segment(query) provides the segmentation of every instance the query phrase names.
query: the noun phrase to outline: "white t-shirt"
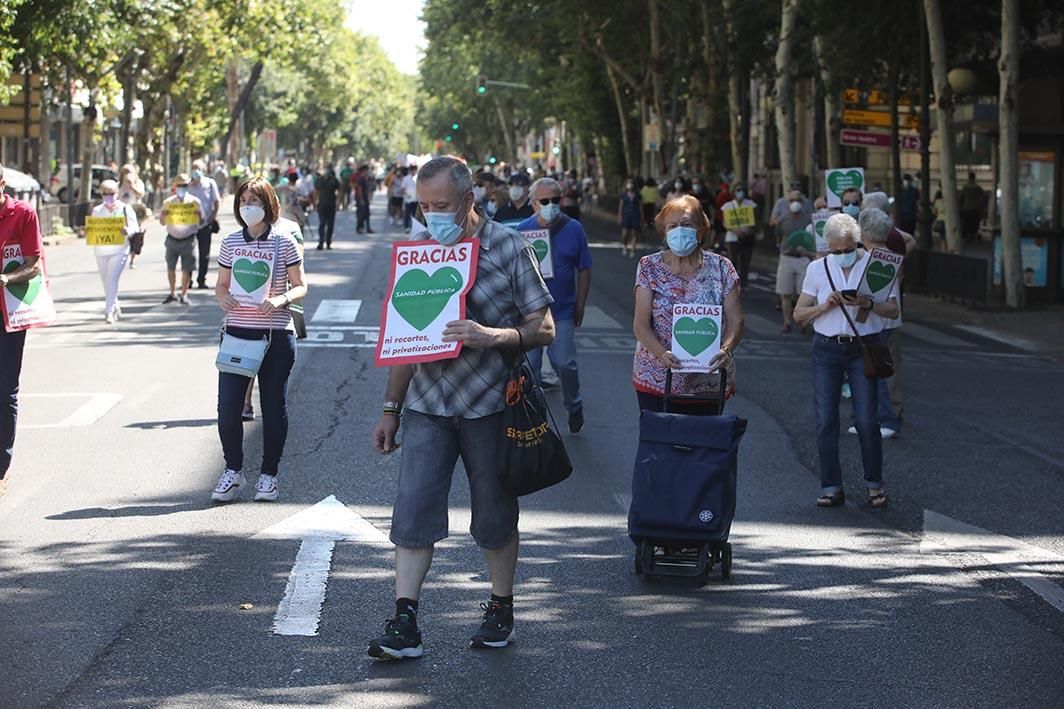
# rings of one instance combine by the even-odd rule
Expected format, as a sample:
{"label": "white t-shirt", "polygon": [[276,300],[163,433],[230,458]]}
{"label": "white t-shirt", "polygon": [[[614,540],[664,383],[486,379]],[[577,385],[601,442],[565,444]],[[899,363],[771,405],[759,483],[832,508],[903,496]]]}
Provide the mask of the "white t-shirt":
{"label": "white t-shirt", "polygon": [[[861,255],[846,276],[831,255],[813,261],[807,268],[801,293],[813,296],[819,304],[826,302],[833,291],[824,267],[826,262],[837,290],[857,289],[869,259],[868,252],[860,251]],[[829,337],[853,335],[853,331],[842,312],[842,307],[846,307],[860,335],[874,335],[885,329],[888,319],[871,312],[866,322],[857,322],[858,306],[842,306],[833,308],[815,319],[813,325],[817,333]],[[893,294],[890,299],[895,301]]]}
{"label": "white t-shirt", "polygon": [[[753,200],[746,198],[740,204],[738,200],[733,200],[724,204],[721,211],[735,209],[739,207],[747,207],[756,208],[756,204]],[[725,239],[725,243],[737,243],[739,239],[739,234],[730,230],[726,232]],[[749,227],[749,229],[753,229],[753,227]]]}
{"label": "white t-shirt", "polygon": [[416,178],[410,174],[403,177],[402,184],[403,197],[405,202],[409,203],[417,201],[416,184]]}
{"label": "white t-shirt", "polygon": [[109,246],[94,246],[95,253],[102,256],[107,255],[114,255],[129,249],[128,236],[140,230],[138,220],[132,207],[120,200],[115,200],[114,209],[108,209],[106,205],[102,203],[94,207],[91,213],[92,217],[110,217],[125,216],[124,232],[127,239],[125,244]]}

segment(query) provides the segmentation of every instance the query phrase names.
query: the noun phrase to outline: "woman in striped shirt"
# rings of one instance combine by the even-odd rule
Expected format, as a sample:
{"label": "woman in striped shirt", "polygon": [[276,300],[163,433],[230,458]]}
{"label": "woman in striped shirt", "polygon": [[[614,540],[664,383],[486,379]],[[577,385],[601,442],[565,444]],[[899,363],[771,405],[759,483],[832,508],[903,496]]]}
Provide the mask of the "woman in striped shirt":
{"label": "woman in striped shirt", "polygon": [[[280,215],[280,205],[273,188],[265,178],[257,177],[242,184],[234,195],[234,210],[243,228],[224,238],[219,252],[216,297],[225,313],[225,331],[234,337],[253,340],[269,337],[270,343],[258,373],[264,442],[261,472],[256,485],[255,500],[276,500],[278,495],[276,477],[287,434],[288,418],[286,398],[287,382],[295,360],[295,333],[288,305],[305,297],[307,291],[302,257],[295,240],[289,233],[276,233],[274,226]],[[219,373],[218,428],[226,464],[212,495],[214,501],[232,501],[247,482],[243,472],[243,430],[241,417],[250,378],[230,373]]]}

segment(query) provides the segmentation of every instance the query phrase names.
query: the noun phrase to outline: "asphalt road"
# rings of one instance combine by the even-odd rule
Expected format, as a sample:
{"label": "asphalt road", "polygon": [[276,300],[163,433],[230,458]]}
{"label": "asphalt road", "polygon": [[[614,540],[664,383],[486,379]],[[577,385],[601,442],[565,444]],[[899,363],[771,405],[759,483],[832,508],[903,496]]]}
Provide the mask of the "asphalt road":
{"label": "asphalt road", "polygon": [[[317,636],[276,635],[271,629],[301,542],[259,534],[330,496],[386,534],[399,461],[377,456],[368,447],[386,376],[371,361],[392,242],[404,235],[386,224],[375,204],[376,236],[355,235],[353,214],[340,214],[334,251],[308,251],[310,340],[301,343],[290,390],[291,430],[282,466],[280,502],[210,506],[209,493],[223,465],[214,425],[216,374],[212,365],[220,314],[209,291],[194,292],[192,306],[160,305],[165,289],[160,233],[152,231],[137,268],[123,276],[124,319],[113,328],[102,323],[102,292],[91,251],[81,243],[51,249],[48,258],[63,324],[30,334],[23,375],[23,413],[9,494],[0,500],[0,706],[476,706],[810,706],[1059,707],[1064,701],[1064,523],[1064,452],[1057,415],[1064,370],[1058,362],[940,323],[909,323],[905,330],[906,423],[901,437],[884,443],[890,509],[871,511],[860,495],[856,439],[843,437],[846,486],[855,502],[840,509],[818,510],[808,338],[779,333],[769,274],[761,273],[745,293],[748,335],[737,353],[739,395],[729,410],[750,420],[740,457],[733,577],[703,586],[646,582],[633,574],[625,523],[637,437],[637,408],[630,384],[632,287],[635,265],[612,244],[614,227],[589,219],[595,263],[589,316],[578,338],[587,420],[583,433],[566,439],[576,470],[567,483],[522,501],[516,643],[501,652],[474,652],[465,647],[489,592],[483,561],[468,535],[468,490],[460,473],[452,489],[451,537],[440,545],[421,603],[427,656],[404,663],[376,663],[365,656],[365,644],[392,611],[391,548],[373,541],[340,541],[335,547]],[[258,423],[245,426],[249,462],[261,454]]]}

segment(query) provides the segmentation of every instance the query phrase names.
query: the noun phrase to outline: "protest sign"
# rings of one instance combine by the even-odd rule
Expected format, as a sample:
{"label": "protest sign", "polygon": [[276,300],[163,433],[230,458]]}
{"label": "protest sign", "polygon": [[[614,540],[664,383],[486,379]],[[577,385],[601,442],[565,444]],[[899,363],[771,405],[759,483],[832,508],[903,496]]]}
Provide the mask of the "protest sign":
{"label": "protest sign", "polygon": [[869,254],[869,260],[858,288],[860,294],[871,296],[876,303],[886,302],[893,290],[893,286],[899,275],[904,260],[904,256],[885,249],[873,248]]}
{"label": "protest sign", "polygon": [[673,309],[672,352],[681,362],[683,367],[674,371],[708,373],[710,361],[720,352],[720,338],[722,327],[722,307],[718,305],[688,304],[676,304]]}
{"label": "protest sign", "polygon": [[722,209],[726,229],[733,231],[737,229],[751,227],[755,226],[756,222],[754,211],[754,207],[726,207]]}
{"label": "protest sign", "polygon": [[195,202],[170,202],[166,205],[167,217],[167,223],[174,225],[199,225],[201,217],[199,207]]}
{"label": "protest sign", "polygon": [[851,187],[855,188],[864,194],[864,169],[859,166],[854,168],[829,169],[825,171],[827,206],[837,208],[841,206],[841,196],[843,192]]}
{"label": "protest sign", "polygon": [[812,217],[812,224],[815,241],[815,246],[818,253],[826,252],[828,249],[826,238],[824,236],[824,229],[827,221],[834,213],[826,210],[822,210],[813,213]]}
{"label": "protest sign", "polygon": [[812,233],[804,228],[790,232],[786,240],[787,245],[793,248],[803,248],[808,252],[813,253],[816,248],[815,238]]}
{"label": "protest sign", "polygon": [[242,307],[257,307],[268,297],[274,269],[274,251],[272,247],[261,249],[253,245],[234,247],[232,256],[233,260],[230,288],[231,295]]}
{"label": "protest sign", "polygon": [[[43,257],[38,262],[42,271],[34,278],[28,282],[8,285],[3,291],[3,313],[4,325],[7,332],[13,332],[50,325],[58,321],[53,299],[48,286]],[[12,273],[23,265],[24,261],[20,245],[16,244],[8,244],[3,247],[1,271],[6,274]]]}
{"label": "protest sign", "polygon": [[553,257],[550,237],[550,233],[548,229],[543,229],[539,230],[531,230],[522,232],[533,248],[535,253],[541,274],[544,279],[550,279],[554,277],[553,264]]}
{"label": "protest sign", "polygon": [[90,216],[86,217],[86,226],[85,230],[86,244],[90,246],[121,246],[125,244],[126,238],[123,232],[125,225],[125,215],[108,217],[96,217]]}
{"label": "protest sign", "polygon": [[447,322],[466,318],[466,296],[475,281],[479,239],[473,239],[450,246],[444,246],[434,241],[398,242],[393,245],[391,272],[387,297],[382,308],[382,317],[375,360],[377,366],[427,362],[458,357],[462,346],[461,342],[443,342],[443,332]]}

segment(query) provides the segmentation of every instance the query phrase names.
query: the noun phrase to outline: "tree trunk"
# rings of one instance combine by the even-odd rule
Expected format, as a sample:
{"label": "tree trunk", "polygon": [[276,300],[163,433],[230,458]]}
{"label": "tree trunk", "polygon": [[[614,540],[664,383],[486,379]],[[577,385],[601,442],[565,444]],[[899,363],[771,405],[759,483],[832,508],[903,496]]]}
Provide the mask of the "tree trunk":
{"label": "tree trunk", "polygon": [[948,67],[946,56],[946,48],[940,0],[923,0],[927,26],[939,137],[940,159],[940,177],[942,185],[947,248],[950,253],[961,253],[962,243],[959,220],[959,203],[956,177],[952,90],[947,80]]}
{"label": "tree trunk", "polygon": [[[227,155],[229,151],[229,141],[250,99],[252,93],[261,75],[264,63],[260,60],[253,65],[248,79],[241,91],[235,105],[232,109],[227,129],[221,141],[221,155]],[[235,152],[239,154],[239,146],[235,147]]]}
{"label": "tree trunk", "polygon": [[735,49],[736,41],[734,19],[735,5],[734,0],[723,0],[722,4],[725,21],[727,55],[729,59],[728,68],[728,95],[731,160],[731,168],[740,180],[746,171],[743,149],[743,132],[745,128],[742,122],[743,109],[741,100],[740,83],[740,68],[736,59],[737,53]]}
{"label": "tree trunk", "polygon": [[81,159],[82,165],[78,191],[78,202],[90,202],[92,198],[92,166],[94,162],[96,121],[97,111],[95,103],[95,91],[90,94],[89,106],[85,109],[82,127],[82,154]]}
{"label": "tree trunk", "polygon": [[628,128],[628,118],[625,111],[617,79],[611,67],[607,64],[606,69],[608,78],[610,82],[617,110],[620,127],[625,170],[625,176],[634,176],[633,165],[631,158],[630,144]]}
{"label": "tree trunk", "polygon": [[798,17],[798,0],[783,0],[782,4],[780,36],[775,61],[776,74],[775,91],[775,115],[779,152],[782,184],[787,186],[795,179],[797,172],[795,153],[795,133],[793,69],[792,56],[792,43]]}
{"label": "tree trunk", "polygon": [[651,48],[650,59],[650,78],[654,111],[658,126],[658,151],[662,161],[661,163],[663,172],[671,158],[673,147],[668,144],[667,135],[664,124],[665,114],[662,78],[664,71],[660,42],[660,21],[658,11],[658,0],[648,0]]}
{"label": "tree trunk", "polygon": [[839,142],[840,110],[839,93],[835,85],[830,63],[830,59],[821,36],[817,35],[814,39],[814,51],[824,91],[823,101],[825,129],[825,159],[827,168],[835,168],[842,167]]}
{"label": "tree trunk", "polygon": [[716,115],[716,104],[715,99],[718,88],[718,68],[711,39],[715,34],[710,13],[710,2],[700,2],[702,25],[702,58],[707,72],[704,99],[705,120],[706,129],[699,129],[701,151],[699,156],[702,167],[701,172],[709,175],[711,165],[715,162],[716,152],[715,137]]}
{"label": "tree trunk", "polygon": [[[898,88],[899,65],[901,60],[901,44],[895,43],[891,50],[888,69],[888,104],[891,108],[890,117],[891,163],[891,195],[900,196],[902,187],[900,162],[901,155],[899,129]],[[900,203],[895,200],[893,212],[893,216],[896,222]]]}
{"label": "tree trunk", "polygon": [[999,111],[999,162],[1000,166],[1002,263],[1007,305],[1013,308],[1025,307],[1025,287],[1023,279],[1018,200],[1019,196],[1018,133],[1017,103],[1018,99],[1020,0],[1002,0],[1001,54],[998,65],[1000,80]]}

